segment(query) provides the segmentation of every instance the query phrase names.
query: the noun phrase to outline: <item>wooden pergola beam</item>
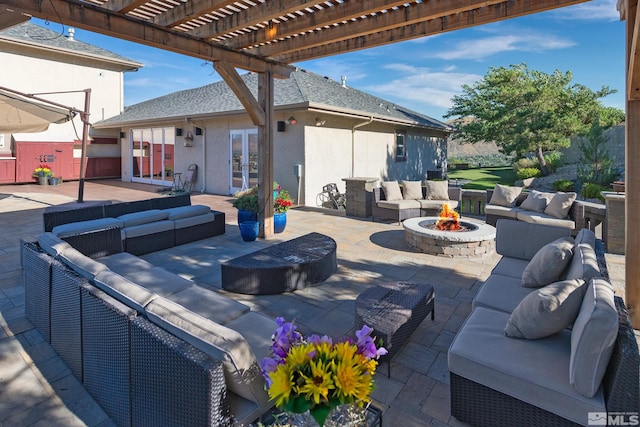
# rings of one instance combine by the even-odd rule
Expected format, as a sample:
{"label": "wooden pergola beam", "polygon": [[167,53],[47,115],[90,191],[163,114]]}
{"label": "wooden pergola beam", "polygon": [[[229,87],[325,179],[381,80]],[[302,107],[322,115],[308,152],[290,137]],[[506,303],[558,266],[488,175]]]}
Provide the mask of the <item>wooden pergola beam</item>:
{"label": "wooden pergola beam", "polygon": [[631,31],[628,49],[630,49],[628,56],[627,89],[627,98],[630,100],[640,100],[640,42],[637,37],[640,37],[640,9],[636,8],[636,9],[633,15],[629,15],[627,21],[628,26],[633,22],[632,26],[627,28],[627,31]]}
{"label": "wooden pergola beam", "polygon": [[38,18],[55,22],[62,22],[67,25],[87,30],[194,57],[209,61],[225,61],[236,67],[256,72],[264,72],[268,70],[278,77],[287,78],[294,68],[273,61],[265,60],[243,52],[236,51],[196,38],[130,17],[114,13],[100,7],[76,0],[1,0],[0,4],[18,9]]}
{"label": "wooden pergola beam", "polygon": [[176,26],[194,19],[221,8],[234,4],[238,0],[194,0],[186,3],[181,3],[154,18],[152,22],[158,25],[165,26]]}
{"label": "wooden pergola beam", "polygon": [[[353,33],[356,28],[348,28],[334,27],[324,30],[315,38],[305,36],[289,42],[292,46],[288,49],[281,47],[278,52],[289,51],[289,53],[281,54],[274,52],[272,58],[287,63],[302,61],[379,46],[470,27],[494,22],[585,2],[585,0],[542,0],[534,2],[517,2],[513,1],[501,2],[477,9],[433,19],[426,15],[420,22],[384,31],[373,32],[363,36],[346,38],[346,34],[349,30]],[[384,25],[385,16],[378,16],[367,18],[373,20],[366,26],[373,29],[376,25]],[[265,48],[254,50],[259,55],[263,54]],[[335,39],[340,41],[330,42]],[[310,48],[306,46],[316,46]]]}
{"label": "wooden pergola beam", "polygon": [[30,20],[30,16],[28,16],[13,10],[7,11],[1,9],[0,16],[0,30],[6,29]]}
{"label": "wooden pergola beam", "polygon": [[235,69],[227,63],[220,61],[215,61],[213,64],[215,69],[229,86],[245,108],[253,123],[257,126],[265,126],[265,110],[258,102]]}

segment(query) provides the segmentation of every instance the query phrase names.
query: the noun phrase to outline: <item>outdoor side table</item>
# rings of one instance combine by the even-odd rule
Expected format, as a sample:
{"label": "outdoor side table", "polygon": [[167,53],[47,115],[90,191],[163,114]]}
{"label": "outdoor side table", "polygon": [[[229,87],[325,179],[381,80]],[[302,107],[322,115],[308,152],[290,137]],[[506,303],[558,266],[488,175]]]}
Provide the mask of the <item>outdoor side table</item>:
{"label": "outdoor side table", "polygon": [[430,312],[434,321],[434,291],[431,285],[422,283],[402,282],[390,282],[377,285],[365,290],[357,297],[355,307],[355,325],[358,330],[365,324],[374,329],[372,336],[383,340],[383,346],[388,350],[388,354],[380,359],[386,361],[388,365],[388,374],[390,378],[390,370],[391,360],[402,348],[406,343],[411,335]]}

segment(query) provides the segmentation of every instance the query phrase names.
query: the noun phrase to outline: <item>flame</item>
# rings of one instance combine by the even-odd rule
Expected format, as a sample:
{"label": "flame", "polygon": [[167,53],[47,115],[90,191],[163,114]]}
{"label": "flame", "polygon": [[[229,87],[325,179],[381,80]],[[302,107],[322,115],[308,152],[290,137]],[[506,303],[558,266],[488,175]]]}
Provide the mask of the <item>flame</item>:
{"label": "flame", "polygon": [[450,207],[448,203],[444,203],[441,211],[438,216],[438,219],[435,225],[436,229],[440,230],[449,231],[456,231],[462,229],[459,220],[459,214],[454,210]]}

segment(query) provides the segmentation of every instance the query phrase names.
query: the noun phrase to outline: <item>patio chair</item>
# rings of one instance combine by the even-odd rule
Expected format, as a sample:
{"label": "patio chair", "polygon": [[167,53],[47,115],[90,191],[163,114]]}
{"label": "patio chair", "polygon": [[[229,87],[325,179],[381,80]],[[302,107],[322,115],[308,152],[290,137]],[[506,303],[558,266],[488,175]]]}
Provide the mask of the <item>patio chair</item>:
{"label": "patio chair", "polygon": [[335,209],[346,208],[346,195],[339,192],[336,183],[331,183],[324,186],[322,192],[318,194],[318,199],[320,202],[319,206],[326,207],[334,208]]}
{"label": "patio chair", "polygon": [[197,180],[197,176],[198,166],[195,164],[190,164],[187,170],[184,174],[184,178],[182,177],[183,173],[174,173],[174,178],[172,191],[182,191],[190,193],[193,187]]}

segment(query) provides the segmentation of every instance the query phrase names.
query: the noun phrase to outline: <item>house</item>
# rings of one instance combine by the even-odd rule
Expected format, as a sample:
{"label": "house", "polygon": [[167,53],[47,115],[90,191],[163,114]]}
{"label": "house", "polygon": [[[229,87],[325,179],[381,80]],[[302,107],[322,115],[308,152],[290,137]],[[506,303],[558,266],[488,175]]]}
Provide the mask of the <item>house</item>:
{"label": "house", "polygon": [[[356,176],[379,177],[383,179],[424,179],[429,171],[438,171],[446,159],[446,138],[452,129],[442,122],[347,86],[345,80],[338,82],[298,68],[288,79],[276,79],[274,89],[274,116],[277,123],[274,139],[274,164],[275,178],[301,205],[316,206],[318,194],[327,183],[335,182],[344,192],[343,178]],[[124,113],[93,124],[95,129],[101,131],[109,129],[127,136],[122,145],[122,180],[171,185],[174,172],[185,172],[192,163],[198,166],[198,179],[194,190],[217,194],[231,194],[244,187],[257,185],[258,169],[257,130],[240,102],[226,83],[222,81],[201,87],[177,92],[124,108]],[[259,77],[254,72],[241,76],[256,97]]]}
{"label": "house", "polygon": [[[66,34],[28,22],[0,31],[0,62],[6,65],[0,69],[0,86],[30,94],[37,94],[47,100],[83,111],[85,103],[84,89],[91,89],[89,119],[92,123],[123,112],[124,72],[137,71],[141,64],[119,55],[75,39],[73,28]],[[83,124],[78,114],[72,122],[50,125],[48,130],[36,133],[0,133],[0,183],[33,182],[32,172],[40,164],[47,163],[55,174],[65,179],[78,179],[80,175],[80,156]],[[121,176],[120,142],[116,134],[93,131],[87,150],[86,178],[96,177]],[[56,29],[65,27],[55,24]]]}

